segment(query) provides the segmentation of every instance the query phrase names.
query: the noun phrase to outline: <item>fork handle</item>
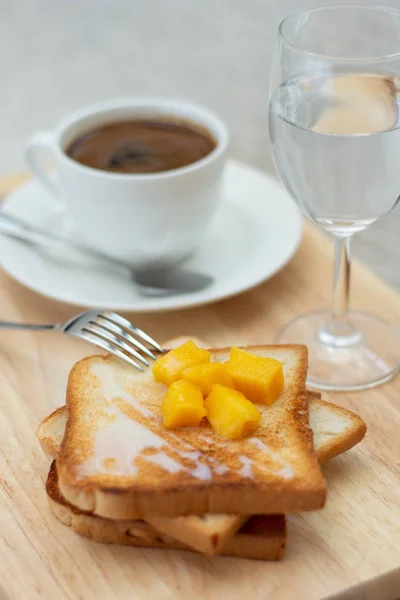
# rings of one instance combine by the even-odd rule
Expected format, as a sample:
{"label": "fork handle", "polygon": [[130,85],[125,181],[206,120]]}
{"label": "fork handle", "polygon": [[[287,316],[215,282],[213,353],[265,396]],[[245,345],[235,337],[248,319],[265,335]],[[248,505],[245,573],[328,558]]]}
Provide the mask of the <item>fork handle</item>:
{"label": "fork handle", "polygon": [[3,329],[29,330],[33,331],[48,330],[54,330],[58,328],[58,325],[50,324],[27,324],[14,322],[0,321],[0,330]]}

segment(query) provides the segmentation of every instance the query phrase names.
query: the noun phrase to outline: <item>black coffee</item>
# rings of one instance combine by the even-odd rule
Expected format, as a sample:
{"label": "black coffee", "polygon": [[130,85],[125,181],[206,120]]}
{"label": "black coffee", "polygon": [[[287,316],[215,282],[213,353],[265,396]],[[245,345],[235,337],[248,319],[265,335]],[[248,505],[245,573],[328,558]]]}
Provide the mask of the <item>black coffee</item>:
{"label": "black coffee", "polygon": [[137,119],[106,124],[84,134],[73,141],[67,148],[66,153],[73,159],[87,166],[97,169],[121,173],[148,173],[172,170],[195,162],[209,154],[216,147],[216,142],[206,130],[191,124],[182,121],[141,120]]}

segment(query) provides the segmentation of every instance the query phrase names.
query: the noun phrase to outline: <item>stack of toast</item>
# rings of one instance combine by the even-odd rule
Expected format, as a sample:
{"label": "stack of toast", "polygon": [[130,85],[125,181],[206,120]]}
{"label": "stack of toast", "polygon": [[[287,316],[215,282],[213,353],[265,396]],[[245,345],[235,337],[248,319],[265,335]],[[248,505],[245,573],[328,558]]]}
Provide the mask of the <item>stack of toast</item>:
{"label": "stack of toast", "polygon": [[[140,547],[184,549],[200,552],[265,560],[282,559],[286,542],[285,514],[319,509],[323,507],[326,495],[326,483],[319,467],[321,461],[332,458],[356,445],[365,435],[366,425],[356,414],[322,400],[319,395],[306,390],[307,350],[302,346],[251,346],[251,352],[277,359],[283,364],[285,387],[273,405],[260,407],[261,421],[256,433],[238,440],[220,439],[208,425],[171,431],[164,428],[159,414],[166,387],[156,382],[149,371],[141,374],[113,357],[95,356],[84,359],[74,366],[69,377],[65,406],[55,411],[38,426],[37,434],[43,449],[53,460],[47,479],[46,490],[51,510],[60,521],[82,535],[103,543],[116,543]],[[229,349],[212,349],[212,360],[225,361],[229,354]],[[171,348],[184,342],[188,338],[179,338],[164,346]]]}

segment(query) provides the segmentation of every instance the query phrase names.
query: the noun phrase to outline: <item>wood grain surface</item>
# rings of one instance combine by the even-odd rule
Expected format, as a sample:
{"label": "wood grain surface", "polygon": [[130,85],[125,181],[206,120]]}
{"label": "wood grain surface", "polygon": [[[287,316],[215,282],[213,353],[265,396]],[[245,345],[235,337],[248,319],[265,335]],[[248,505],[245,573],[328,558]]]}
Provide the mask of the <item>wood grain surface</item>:
{"label": "wood grain surface", "polygon": [[[44,488],[48,464],[35,437],[35,426],[48,412],[63,403],[67,375],[74,361],[92,352],[90,345],[57,333],[2,332],[0,339],[0,599],[35,599],[118,598],[162,600],[170,599],[233,600],[319,600],[328,598],[367,600],[393,600],[400,595],[400,378],[376,390],[346,394],[325,394],[325,398],[357,411],[366,420],[369,430],[361,445],[323,467],[329,486],[327,507],[322,511],[290,518],[287,555],[280,564],[195,555],[189,553],[104,546],[82,539],[55,520],[48,509]],[[298,313],[327,306],[330,300],[332,255],[329,241],[308,223],[300,249],[289,265],[270,280],[243,295],[205,307],[165,314],[132,315],[132,321],[161,341],[180,334],[197,336],[216,344],[271,342],[279,326]],[[23,321],[54,322],[73,316],[77,308],[50,301],[24,288],[0,272],[0,314],[2,319]],[[372,311],[400,325],[400,296],[361,265],[354,264],[352,307]],[[0,191],[12,188],[21,178],[5,179]]]}

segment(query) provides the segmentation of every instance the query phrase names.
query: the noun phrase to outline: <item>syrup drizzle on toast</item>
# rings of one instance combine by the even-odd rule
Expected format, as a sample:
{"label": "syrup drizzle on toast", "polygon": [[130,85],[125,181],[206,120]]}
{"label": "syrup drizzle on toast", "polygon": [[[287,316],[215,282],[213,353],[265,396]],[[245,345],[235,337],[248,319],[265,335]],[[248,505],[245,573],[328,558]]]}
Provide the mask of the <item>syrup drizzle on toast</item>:
{"label": "syrup drizzle on toast", "polygon": [[[94,433],[92,454],[78,466],[78,476],[82,478],[98,473],[106,473],[119,476],[136,476],[140,468],[140,461],[146,461],[170,473],[184,471],[191,476],[202,481],[210,481],[215,476],[222,476],[229,472],[233,472],[231,468],[213,456],[205,453],[183,440],[175,433],[167,430],[162,426],[161,418],[136,398],[134,392],[127,390],[127,384],[134,389],[137,378],[128,375],[122,383],[118,378],[115,367],[107,363],[91,363],[90,370],[99,382],[101,409],[105,419]],[[292,466],[255,436],[246,440],[260,452],[252,456],[246,456],[233,441],[224,441],[224,451],[241,465],[235,470],[241,477],[254,477],[254,468],[286,478],[292,478],[294,474]],[[202,429],[196,436],[207,447],[212,446],[215,441],[215,436],[212,431]],[[260,459],[267,454],[277,468],[269,468]],[[129,413],[124,411],[124,405],[129,407]],[[132,418],[132,408],[137,418]]]}

